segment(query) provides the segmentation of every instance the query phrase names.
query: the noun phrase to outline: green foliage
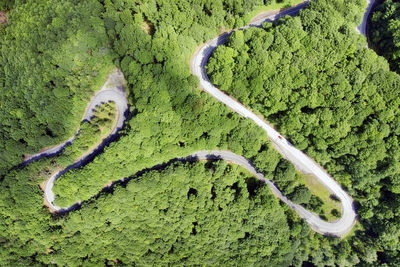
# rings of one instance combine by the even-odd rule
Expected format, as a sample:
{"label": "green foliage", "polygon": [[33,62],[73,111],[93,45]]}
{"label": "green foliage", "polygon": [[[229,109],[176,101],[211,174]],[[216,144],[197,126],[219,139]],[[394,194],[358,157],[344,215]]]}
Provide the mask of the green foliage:
{"label": "green foliage", "polygon": [[10,9],[13,8],[15,0],[1,0],[0,3],[0,10],[5,11]]}
{"label": "green foliage", "polygon": [[[400,155],[397,145],[391,141],[397,135],[398,91],[393,89],[398,85],[399,77],[389,71],[383,60],[367,49],[356,50],[353,38],[342,32],[347,25],[338,23],[332,24],[329,20],[325,23],[331,27],[319,32],[313,29],[318,23],[313,21],[309,26],[308,15],[313,10],[305,10],[300,17],[288,18],[275,27],[264,29],[255,28],[244,31],[245,44],[236,51],[233,47],[238,35],[234,34],[226,46],[219,47],[210,60],[208,70],[211,80],[245,104],[260,112],[276,125],[298,147],[307,151],[309,155],[326,166],[329,171],[340,176],[351,177],[350,183],[344,180],[346,186],[354,189],[365,190],[384,178],[390,176],[393,184],[398,180],[394,178],[400,171],[391,159]],[[219,79],[221,73],[231,73],[231,79]],[[332,42],[339,42],[333,47]],[[232,55],[227,60],[226,54]]]}
{"label": "green foliage", "polygon": [[294,189],[293,193],[289,196],[291,200],[295,203],[300,204],[306,204],[310,201],[311,197],[311,191],[305,186],[299,186]]}
{"label": "green foliage", "polygon": [[368,35],[370,43],[377,53],[385,57],[389,61],[391,68],[397,72],[400,72],[400,18],[399,14],[400,10],[400,4],[398,1],[388,0],[384,1],[375,8],[368,25],[369,29]]}
{"label": "green foliage", "polygon": [[[231,166],[224,162],[175,163],[157,171],[150,171],[140,176],[133,176],[127,184],[115,186],[112,194],[104,193],[97,198],[83,204],[82,208],[65,216],[52,217],[41,203],[42,193],[38,188],[38,171],[42,170],[52,162],[49,158],[32,164],[18,172],[17,179],[11,179],[16,173],[11,173],[3,182],[4,189],[0,197],[1,203],[5,205],[0,209],[1,224],[0,239],[4,247],[14,248],[16,252],[11,254],[4,250],[0,250],[0,265],[7,265],[39,263],[73,266],[82,265],[99,265],[105,262],[131,265],[164,264],[217,264],[230,265],[234,262],[238,264],[252,264],[287,265],[293,257],[290,231],[293,226],[298,230],[297,235],[307,233],[307,226],[299,222],[288,224],[284,209],[266,186],[257,181],[239,167]],[[299,236],[299,241],[306,242],[307,238]],[[24,201],[19,198],[19,194],[24,194]],[[30,253],[36,253],[35,258],[30,257]],[[15,210],[16,203],[21,206]]]}
{"label": "green foliage", "polygon": [[[278,264],[282,262],[282,255],[286,254],[290,246],[289,238],[289,230],[283,210],[267,187],[260,185],[254,197],[251,197],[247,189],[246,179],[250,178],[241,172],[239,168],[230,166],[225,163],[207,164],[203,163],[185,164],[178,163],[170,166],[163,170],[148,172],[140,177],[133,177],[125,188],[117,186],[112,194],[103,195],[98,199],[84,206],[84,208],[72,214],[65,223],[66,235],[71,236],[55,247],[73,247],[83,240],[88,244],[92,244],[83,251],[72,253],[67,249],[59,249],[48,258],[61,265],[67,264],[74,266],[87,262],[82,255],[91,254],[91,262],[99,264],[107,260],[117,260],[124,264],[131,265],[163,264],[229,264],[233,261],[238,264]],[[99,242],[99,235],[104,242]]]}
{"label": "green foliage", "polygon": [[[124,72],[130,92],[131,112],[118,142],[114,142],[86,166],[70,171],[57,180],[54,189],[65,203],[86,200],[82,208],[62,216],[52,216],[42,204],[43,194],[38,186],[63,162],[71,162],[65,155],[52,159],[43,159],[24,168],[9,171],[1,182],[0,211],[0,266],[41,265],[192,265],[235,265],[302,266],[306,261],[318,266],[389,265],[398,263],[399,215],[395,212],[400,204],[398,174],[398,76],[389,72],[386,62],[367,49],[354,32],[354,24],[364,11],[360,1],[312,1],[298,18],[284,19],[275,24],[235,34],[229,42],[230,49],[221,48],[217,51],[227,62],[210,59],[209,70],[212,76],[222,70],[233,76],[224,89],[277,125],[294,143],[315,158],[356,197],[361,224],[365,230],[343,240],[325,237],[315,233],[286,205],[280,206],[267,187],[263,186],[239,168],[222,163],[167,164],[164,168],[133,175],[142,170],[201,149],[229,149],[250,159],[267,178],[275,177],[289,196],[300,186],[296,172],[272,147],[265,134],[253,123],[235,114],[198,88],[198,80],[190,74],[188,61],[196,46],[225,30],[244,23],[243,15],[262,2],[258,1],[159,0],[49,1],[42,0],[18,5],[10,12],[10,24],[1,31],[0,76],[0,104],[2,115],[0,134],[7,154],[7,167],[18,162],[17,156],[57,142],[74,133],[92,91],[95,71],[101,70],[115,53],[114,62]],[[116,186],[114,191],[94,197],[106,183],[128,177],[133,178],[126,185]],[[312,195],[307,205],[315,210],[321,207],[319,199]],[[15,150],[18,139],[20,135],[30,142]],[[93,124],[85,124],[83,132],[89,140]],[[42,126],[50,127],[56,138],[46,136]],[[144,21],[152,27],[148,32],[143,27]]]}
{"label": "green foliage", "polygon": [[331,212],[332,215],[338,218],[342,217],[341,216],[341,212],[336,209],[333,209]]}
{"label": "green foliage", "polygon": [[[168,161],[172,158],[186,156],[199,149],[227,148],[245,155],[257,163],[257,167],[267,175],[273,172],[280,159],[278,153],[272,151],[265,133],[259,130],[254,124],[224,108],[209,96],[196,90],[199,82],[193,78],[185,61],[185,54],[190,55],[193,51],[195,40],[202,33],[208,38],[214,37],[216,25],[206,28],[200,25],[207,24],[209,15],[195,8],[189,6],[181,10],[174,4],[167,4],[160,0],[159,5],[168,5],[155,14],[145,5],[132,6],[128,3],[122,6],[130,9],[130,15],[118,10],[120,3],[106,2],[105,20],[109,26],[107,34],[114,37],[114,49],[120,54],[121,60],[120,66],[134,95],[133,99],[135,116],[127,122],[127,131],[118,141],[113,143],[92,162],[83,168],[71,170],[56,181],[54,189],[59,194],[56,198],[56,203],[66,205],[88,199],[97,193],[105,184],[131,175],[143,169]],[[185,21],[181,24],[171,18],[172,14],[180,14],[183,12],[194,12],[193,21]],[[145,17],[154,25],[155,31],[152,37],[142,26]],[[200,28],[195,31],[183,31],[189,22]],[[211,17],[218,17],[219,13],[214,10]],[[183,38],[189,40],[188,43],[179,43]],[[122,168],[109,168],[119,163]],[[261,153],[257,153],[263,144],[265,148]],[[248,140],[248,132],[254,139]],[[188,5],[183,1],[181,5]]]}
{"label": "green foliage", "polygon": [[20,3],[9,13],[9,22],[0,33],[0,113],[0,134],[1,138],[0,147],[0,175],[4,174],[7,169],[14,165],[21,163],[23,154],[32,154],[45,147],[59,143],[70,137],[77,129],[86,105],[94,91],[99,89],[94,87],[97,79],[103,77],[96,77],[100,70],[110,65],[110,55],[108,41],[103,21],[100,17],[103,8],[101,4],[94,0],[80,1],[71,0],[67,1],[28,1],[24,3]]}
{"label": "green foliage", "polygon": [[[350,5],[340,1],[329,2],[320,0],[311,2],[309,8],[301,12],[300,16],[292,18],[285,18],[276,23],[264,25],[264,29],[251,28],[240,34],[233,34],[225,46],[218,47],[210,59],[207,69],[211,81],[241,102],[262,114],[271,122],[299,148],[305,151],[327,169],[330,174],[341,182],[359,203],[360,220],[367,232],[362,235],[363,243],[372,242],[376,236],[382,236],[381,242],[370,246],[359,255],[362,260],[369,263],[387,262],[376,257],[377,251],[386,255],[399,255],[397,243],[386,237],[392,234],[394,239],[398,239],[400,235],[399,231],[394,231],[387,225],[400,225],[400,218],[393,214],[392,205],[387,206],[388,202],[398,200],[400,170],[398,162],[400,155],[398,141],[400,76],[389,71],[387,63],[372,51],[365,48],[361,38],[354,34],[354,26],[341,16]],[[284,191],[293,191],[292,197],[307,198],[306,193],[294,189],[296,183],[293,175],[281,179],[279,169],[276,176]],[[391,12],[380,12],[378,16],[394,16],[397,4],[390,4]],[[318,210],[318,201],[311,196],[310,203]],[[352,241],[353,247],[361,241],[356,236]]]}
{"label": "green foliage", "polygon": [[82,155],[82,153],[86,153],[99,145],[99,143],[109,135],[113,129],[116,122],[116,118],[117,112],[116,107],[114,102],[109,102],[97,107],[93,114],[94,116],[89,122],[85,121],[80,125],[79,133],[74,140],[73,145],[66,147],[63,154],[68,155],[73,158]]}

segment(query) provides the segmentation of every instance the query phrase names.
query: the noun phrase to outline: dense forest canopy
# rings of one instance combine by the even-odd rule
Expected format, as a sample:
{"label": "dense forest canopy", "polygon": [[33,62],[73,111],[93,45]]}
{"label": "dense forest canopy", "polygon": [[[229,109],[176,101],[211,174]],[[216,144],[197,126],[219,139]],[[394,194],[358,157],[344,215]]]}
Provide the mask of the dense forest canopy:
{"label": "dense forest canopy", "polygon": [[[228,149],[249,159],[267,178],[274,179],[298,202],[311,201],[312,197],[301,184],[292,166],[274,150],[265,133],[253,123],[234,113],[198,88],[198,81],[190,72],[189,61],[195,47],[228,29],[245,25],[244,15],[271,1],[150,0],[146,1],[119,0],[47,1],[17,1],[9,14],[9,24],[1,26],[0,85],[2,155],[2,172],[20,162],[22,155],[66,139],[76,130],[88,100],[104,77],[101,72],[113,63],[122,70],[127,80],[131,106],[126,125],[119,138],[86,166],[66,173],[57,182],[64,202],[84,200],[82,208],[63,215],[50,214],[43,204],[43,193],[39,187],[59,165],[66,166],[73,160],[65,155],[33,162],[24,168],[10,169],[1,180],[0,213],[0,265],[123,265],[180,264],[300,266],[308,262],[318,266],[399,265],[399,216],[397,210],[400,203],[398,180],[398,75],[389,71],[388,63],[365,47],[365,39],[355,33],[355,25],[360,22],[365,4],[362,0],[314,1],[295,18],[285,18],[273,24],[265,24],[263,29],[252,29],[234,34],[227,45],[216,50],[208,66],[209,75],[217,85],[268,119],[297,145],[321,163],[356,198],[360,219],[355,232],[345,239],[331,238],[316,234],[289,208],[278,201],[266,186],[260,184],[242,169],[223,162],[169,163],[151,171],[140,171],[202,149]],[[129,181],[98,194],[106,183],[127,177]]]}
{"label": "dense forest canopy", "polygon": [[[283,209],[267,187],[263,186],[248,174],[244,173],[239,168],[230,166],[225,163],[208,164],[204,163],[186,164],[179,163],[170,166],[161,171],[146,172],[142,177],[132,177],[132,181],[124,187],[117,186],[112,194],[106,194],[89,204],[86,208],[71,214],[65,224],[67,238],[54,250],[58,251],[53,258],[59,264],[80,265],[79,253],[75,254],[64,249],[76,247],[84,238],[87,244],[93,244],[86,247],[84,252],[91,256],[91,263],[100,264],[105,257],[118,263],[130,265],[179,264],[189,265],[196,264],[207,264],[230,265],[233,261],[239,265],[245,265],[251,262],[257,263],[262,261],[266,264],[276,265],[285,262],[284,256],[291,251],[290,230]],[[299,224],[298,234],[300,238],[309,232],[308,225]],[[94,218],[97,222],[90,225],[82,225],[82,218]],[[104,242],[97,244],[97,237],[101,235]]]}
{"label": "dense forest canopy", "polygon": [[[15,2],[15,8],[8,14],[10,22],[6,27],[0,25],[0,29],[2,33],[0,59],[0,91],[1,115],[0,134],[1,138],[0,175],[4,174],[9,167],[21,163],[24,154],[29,154],[66,140],[78,127],[85,105],[104,78],[101,71],[110,67],[116,51],[120,56],[131,56],[134,52],[140,64],[150,64],[154,58],[159,63],[163,63],[168,58],[176,60],[166,62],[167,68],[176,69],[172,72],[181,78],[189,76],[188,70],[178,67],[183,54],[188,55],[195,44],[213,37],[217,31],[244,25],[242,16],[256,7],[272,4],[273,0],[229,1],[181,1],[177,3],[147,1],[143,3],[134,1],[67,1],[30,1],[0,1],[0,10],[8,10],[13,7]],[[183,53],[179,53],[180,49],[163,49],[162,39],[169,37],[179,41]],[[136,50],[126,50],[134,44],[139,48],[151,40],[160,51],[153,56],[143,48]],[[119,22],[130,24],[131,29],[120,32],[122,24],[118,24],[116,11],[125,10]],[[109,8],[109,17],[103,17],[104,8]],[[292,1],[280,1],[279,6],[289,5]],[[142,31],[146,27],[151,30],[152,37]],[[187,20],[187,16],[192,16],[194,20]],[[155,31],[154,26],[163,28]],[[115,42],[112,50],[109,45]],[[165,36],[158,36],[162,31]],[[140,26],[134,30],[133,25]],[[121,46],[122,39],[126,44]]]}
{"label": "dense forest canopy", "polygon": [[0,9],[1,11],[5,11],[10,10],[13,6],[15,1],[13,0],[3,0],[1,1],[0,2]]}
{"label": "dense forest canopy", "polygon": [[[226,46],[218,47],[209,61],[207,68],[211,81],[246,105],[261,113],[298,147],[304,150],[318,161],[356,197],[360,205],[358,213],[363,224],[374,226],[371,230],[375,235],[380,236],[380,247],[391,250],[390,244],[399,238],[400,231],[391,232],[390,241],[383,238],[395,224],[398,229],[400,221],[398,217],[393,215],[378,215],[385,204],[389,210],[399,197],[400,172],[399,163],[400,156],[399,139],[399,75],[389,71],[386,61],[367,48],[362,48],[363,42],[354,33],[354,24],[349,23],[348,19],[340,19],[340,10],[333,5],[324,7],[324,13],[319,13],[322,24],[309,19],[317,16],[312,8],[303,11],[299,17],[283,19],[274,24],[265,24],[263,29],[254,28],[236,32],[230,37]],[[320,6],[323,1],[311,2],[310,6]]]}
{"label": "dense forest canopy", "polygon": [[369,27],[369,39],[371,47],[379,54],[385,57],[389,62],[392,69],[398,73],[400,70],[400,2],[395,0],[387,0],[385,1],[379,1],[383,3],[376,6],[371,17],[368,25]]}
{"label": "dense forest canopy", "polygon": [[0,137],[2,141],[0,145],[0,175],[4,174],[6,169],[21,162],[24,154],[30,154],[36,152],[45,147],[59,143],[69,138],[77,129],[86,105],[94,91],[99,90],[104,79],[101,74],[103,69],[107,69],[111,64],[110,47],[103,21],[100,17],[103,7],[98,1],[39,1],[29,1],[23,5],[16,5],[14,10],[9,14],[9,24],[1,31],[0,72]]}

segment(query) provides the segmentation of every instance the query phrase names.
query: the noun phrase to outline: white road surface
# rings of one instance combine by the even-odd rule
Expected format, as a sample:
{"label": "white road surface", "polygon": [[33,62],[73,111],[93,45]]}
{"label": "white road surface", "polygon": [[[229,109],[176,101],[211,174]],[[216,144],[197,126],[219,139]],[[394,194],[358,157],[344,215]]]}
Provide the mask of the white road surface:
{"label": "white road surface", "polygon": [[[242,166],[248,170],[259,179],[269,185],[273,193],[282,201],[297,212],[299,216],[305,220],[313,230],[325,235],[337,236],[341,237],[347,234],[352,228],[356,220],[356,216],[353,200],[342,188],[323,168],[301,151],[292,146],[286,139],[263,119],[234,99],[221,91],[210,82],[205,71],[205,67],[210,56],[217,46],[223,44],[233,31],[245,29],[251,27],[261,27],[261,24],[266,21],[273,21],[283,16],[296,14],[307,5],[307,1],[296,6],[280,12],[274,15],[252,23],[251,24],[224,34],[213,39],[204,45],[192,59],[191,66],[193,74],[199,77],[201,87],[219,101],[223,103],[236,112],[247,118],[252,120],[265,131],[277,150],[286,158],[293,163],[296,168],[307,174],[312,174],[327,188],[340,199],[342,206],[342,217],[338,220],[334,222],[326,222],[319,218],[319,216],[305,209],[300,205],[293,203],[277,189],[273,182],[265,178],[262,173],[258,172],[246,158],[235,154],[229,151],[199,151],[192,154],[191,157],[196,157],[200,160],[207,160],[211,157],[217,157]],[[128,108],[123,76],[118,70],[112,75],[111,75],[101,91],[93,98],[85,114],[84,119],[90,119],[94,107],[99,104],[111,100],[117,103],[119,114],[117,126],[113,133],[114,133],[123,125],[124,117],[124,113]],[[53,204],[54,196],[52,189],[55,180],[57,179],[61,172],[51,176],[45,187],[45,197],[54,211],[59,211],[66,210],[70,208],[61,208]],[[370,0],[362,24],[356,29],[361,33],[365,35],[366,31],[366,20],[373,4],[374,0]],[[45,153],[53,154],[60,147],[65,146],[65,143],[57,147],[37,155],[47,154]]]}
{"label": "white road surface", "polygon": [[358,26],[356,28],[357,31],[361,34],[365,36],[366,36],[367,32],[367,21],[371,11],[376,1],[377,0],[367,0],[367,7],[365,11],[362,23]]}
{"label": "white road surface", "polygon": [[[125,119],[125,113],[128,108],[125,80],[121,70],[116,69],[109,75],[107,80],[100,91],[94,96],[86,109],[83,119],[84,120],[90,121],[93,116],[93,112],[97,106],[110,101],[115,102],[117,109],[117,121],[113,131],[111,132],[109,136],[116,134],[123,126]],[[44,197],[49,204],[51,210],[56,211],[63,210],[54,204],[55,196],[52,190],[55,181],[64,171],[64,169],[51,176],[46,182],[44,192]],[[77,133],[66,142],[41,153],[34,155],[34,159],[42,157],[53,155],[62,150],[65,146],[73,143],[74,137],[79,133],[79,129]]]}
{"label": "white road surface", "polygon": [[[253,112],[231,97],[227,95],[213,85],[207,76],[205,68],[210,56],[217,46],[222,45],[234,30],[217,37],[206,43],[198,52],[192,60],[191,65],[193,74],[199,77],[201,87],[216,99],[229,107],[234,111],[252,120],[265,131],[278,151],[287,159],[293,163],[295,167],[304,173],[314,175],[326,188],[340,199],[342,206],[342,217],[338,220],[334,222],[327,222],[319,218],[319,216],[306,210],[301,206],[293,203],[289,200],[275,187],[273,183],[265,179],[261,174],[252,172],[260,179],[266,182],[271,188],[275,195],[292,208],[309,224],[312,229],[322,234],[336,236],[343,236],[351,230],[356,221],[356,214],[353,200],[342,188],[323,168],[301,151],[292,146],[285,138],[264,120]],[[262,20],[243,27],[237,30],[245,29],[251,27],[260,27],[264,21],[273,21],[283,16],[296,14],[307,5],[307,1],[299,5]],[[243,160],[240,156],[223,154],[221,157],[241,165],[250,170],[243,162]],[[369,14],[366,14],[362,23],[359,28],[361,33],[365,34],[366,20]],[[369,13],[371,8],[371,1],[365,13]]]}
{"label": "white road surface", "polygon": [[[122,128],[125,120],[125,116],[124,115],[128,108],[127,94],[125,88],[125,80],[123,75],[121,71],[116,68],[108,77],[107,81],[91,100],[86,109],[83,117],[82,121],[90,121],[93,115],[93,112],[97,106],[107,102],[112,101],[116,103],[118,114],[117,122],[115,127],[110,135],[112,135]],[[23,164],[25,164],[37,159],[48,156],[52,156],[58,153],[66,146],[72,144],[75,137],[79,132],[79,128],[73,136],[63,143],[50,148],[38,153],[31,155],[25,157]]]}

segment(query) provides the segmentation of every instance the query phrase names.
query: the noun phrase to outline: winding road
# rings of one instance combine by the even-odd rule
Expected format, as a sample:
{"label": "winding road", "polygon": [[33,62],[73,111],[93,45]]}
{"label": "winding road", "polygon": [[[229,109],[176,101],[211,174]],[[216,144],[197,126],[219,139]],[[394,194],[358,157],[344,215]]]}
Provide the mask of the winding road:
{"label": "winding road", "polygon": [[370,15],[370,13],[376,1],[377,0],[367,0],[367,7],[364,13],[363,19],[361,24],[360,25],[356,27],[357,32],[363,35],[367,38],[367,27],[368,19]]}
{"label": "winding road", "polygon": [[[112,137],[116,135],[119,130],[123,127],[125,120],[125,115],[128,109],[128,103],[126,89],[126,83],[123,74],[120,70],[115,69],[108,77],[105,83],[92,99],[87,107],[82,121],[90,121],[93,116],[93,113],[96,107],[104,103],[111,101],[115,102],[117,110],[117,121],[112,132],[110,134],[104,142],[98,147],[95,150],[105,146]],[[52,190],[55,180],[57,179],[71,168],[77,168],[84,165],[86,162],[85,158],[91,155],[91,151],[89,154],[65,169],[57,172],[46,181],[44,188],[44,197],[49,206],[50,210],[55,211],[59,211],[63,209],[54,204],[55,195]],[[24,163],[43,157],[48,157],[58,153],[66,146],[72,144],[75,137],[79,132],[79,128],[75,135],[62,144],[56,146],[37,154],[33,155],[31,159],[25,161]]]}
{"label": "winding road", "polygon": [[[116,69],[109,74],[106,82],[90,101],[86,108],[82,121],[90,121],[93,116],[93,113],[96,107],[104,103],[112,101],[116,103],[117,111],[117,122],[113,130],[109,135],[115,135],[118,130],[122,129],[125,119],[125,114],[128,109],[128,104],[125,81],[123,74],[120,70]],[[64,149],[64,147],[69,145],[73,143],[75,136],[79,134],[79,128],[73,136],[63,143],[57,145],[35,154],[31,155],[26,155],[23,163],[21,164],[25,165],[35,160],[39,159],[43,157],[49,157],[53,156],[57,154]]]}
{"label": "winding road", "polygon": [[[294,15],[307,5],[308,0],[298,5],[265,18],[261,19],[241,28],[223,34],[211,40],[199,48],[192,59],[191,66],[193,74],[199,77],[201,87],[219,101],[223,103],[236,112],[247,118],[252,120],[265,131],[276,149],[287,159],[292,162],[297,169],[306,174],[312,174],[334,194],[340,199],[342,206],[342,217],[334,222],[323,221],[319,216],[292,202],[280,192],[273,182],[265,178],[262,173],[258,172],[250,161],[243,157],[228,151],[199,151],[187,156],[199,160],[208,160],[216,158],[240,165],[248,170],[259,179],[269,185],[273,193],[282,201],[297,212],[299,216],[305,220],[314,231],[327,235],[342,237],[350,231],[356,221],[356,216],[353,200],[341,187],[323,168],[301,151],[294,147],[262,118],[231,97],[222,92],[212,84],[206,74],[205,67],[210,56],[217,46],[222,45],[233,32],[251,27],[261,27],[262,22],[273,21],[287,15]],[[111,135],[115,135],[118,130],[122,128],[128,106],[125,89],[125,81],[121,72],[116,70],[108,79],[103,87],[92,100],[85,113],[84,119],[90,120],[94,107],[102,102],[115,101],[118,109],[118,120],[117,125]],[[55,180],[71,168],[76,168],[84,165],[79,163],[55,174],[47,181],[44,191],[44,196],[52,210],[57,212],[69,210],[72,206],[64,209],[54,205],[54,194],[52,190]],[[60,145],[33,156],[33,160],[45,156],[51,156],[61,151],[67,145],[73,141],[73,138]],[[375,0],[370,0],[362,24],[356,29],[365,36],[366,30],[366,20]]]}

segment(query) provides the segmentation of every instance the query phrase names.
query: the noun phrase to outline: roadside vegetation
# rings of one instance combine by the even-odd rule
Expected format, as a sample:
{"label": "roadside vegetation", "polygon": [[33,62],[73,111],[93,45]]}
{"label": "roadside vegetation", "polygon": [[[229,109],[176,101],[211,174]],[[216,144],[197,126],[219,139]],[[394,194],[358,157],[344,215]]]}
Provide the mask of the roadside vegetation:
{"label": "roadside vegetation", "polygon": [[[96,108],[90,121],[85,121],[81,123],[78,135],[75,136],[73,143],[67,146],[62,150],[61,154],[51,159],[51,164],[50,164],[43,168],[39,175],[39,177],[45,181],[57,172],[62,170],[78,161],[82,159],[87,155],[93,153],[96,148],[106,139],[113,130],[117,121],[117,112],[115,102],[108,102],[96,107]],[[57,204],[68,206],[64,203],[65,201],[56,188],[54,192],[57,196]],[[61,191],[64,192],[63,188],[60,187]]]}
{"label": "roadside vegetation", "polygon": [[[207,66],[207,71],[212,82],[247,106],[260,113],[295,145],[325,167],[328,172],[339,181],[358,202],[357,210],[361,222],[372,227],[371,231],[380,239],[379,246],[372,246],[381,252],[386,249],[391,250],[391,255],[397,255],[397,250],[391,245],[399,238],[400,232],[392,233],[392,225],[399,225],[400,221],[397,216],[381,214],[382,210],[390,210],[392,206],[390,202],[399,197],[400,171],[398,160],[400,156],[398,141],[400,77],[391,71],[386,61],[367,48],[363,48],[365,41],[354,32],[357,14],[345,11],[338,1],[328,4],[324,0],[310,3],[311,8],[305,10],[297,17],[283,19],[275,23],[266,23],[262,29],[255,28],[235,32],[229,39],[226,45],[218,47],[211,57]],[[349,10],[354,10],[351,1],[345,4]],[[388,236],[388,230],[393,236],[390,240],[383,238]],[[330,211],[332,215],[339,215],[337,211]],[[380,13],[385,17],[392,13]],[[326,209],[331,206],[325,203]]]}
{"label": "roadside vegetation", "polygon": [[340,201],[331,196],[330,191],[324,186],[312,175],[306,175],[296,170],[290,162],[286,161],[281,161],[276,168],[272,178],[282,193],[295,203],[300,204],[319,215],[323,219],[327,221],[334,221],[340,217],[341,206]]}
{"label": "roadside vegetation", "polygon": [[[364,1],[314,1],[295,19],[286,18],[275,24],[266,24],[265,29],[243,31],[243,39],[220,49],[226,56],[220,57],[215,53],[209,64],[210,77],[222,88],[271,121],[296,144],[319,162],[356,198],[360,227],[345,240],[316,234],[288,207],[277,200],[268,189],[240,168],[223,162],[169,163],[151,171],[140,171],[202,149],[228,149],[251,160],[267,179],[296,180],[290,197],[300,203],[314,201],[310,190],[302,185],[301,178],[294,170],[272,147],[265,133],[250,121],[231,111],[198,88],[198,80],[191,74],[187,61],[195,47],[217,35],[222,30],[243,25],[245,15],[270,1],[153,0],[145,1],[120,0],[46,1],[17,2],[10,13],[8,24],[1,26],[0,81],[0,105],[5,119],[1,120],[2,156],[7,153],[8,166],[19,164],[21,155],[54,143],[73,135],[94,88],[90,86],[95,72],[109,65],[104,56],[122,70],[127,80],[131,106],[129,116],[117,142],[113,142],[89,164],[66,173],[58,182],[63,183],[69,201],[84,200],[82,208],[63,215],[52,215],[42,203],[43,193],[38,186],[49,177],[49,171],[62,157],[44,158],[25,167],[11,169],[1,178],[0,213],[0,266],[56,265],[183,265],[200,264],[219,265],[346,266],[363,265],[400,266],[398,250],[400,221],[396,212],[400,203],[397,181],[399,156],[397,129],[398,121],[398,76],[388,70],[388,64],[365,47],[365,40],[356,34],[354,28],[361,18],[365,5]],[[128,177],[129,181],[97,195],[106,183]],[[10,111],[25,103],[31,101],[36,113]],[[29,149],[19,149],[19,134],[30,139]],[[56,54],[59,67],[50,72],[45,65]],[[47,127],[57,134],[58,139],[34,132]],[[226,69],[218,64],[231,66],[224,81],[216,74]],[[41,103],[42,89],[55,95]],[[35,47],[47,49],[43,61]],[[59,120],[60,128],[51,128],[51,120]],[[35,118],[41,114],[50,117],[37,122]],[[238,66],[246,67],[239,78]],[[51,31],[53,24],[59,28],[55,33]],[[62,72],[64,63],[71,68]],[[18,54],[26,60],[16,61]],[[252,83],[238,86],[239,81]],[[21,127],[29,123],[32,129]]]}
{"label": "roadside vegetation", "polygon": [[[112,65],[109,41],[101,18],[102,6],[98,1],[43,1],[17,1],[17,5],[8,15],[8,24],[2,26],[0,33],[0,138],[0,176],[4,175],[9,168],[22,162],[24,154],[32,154],[46,147],[58,144],[72,136],[78,127],[87,103],[96,90],[102,87],[95,87],[99,80],[103,81],[102,72],[108,70],[108,66]],[[10,2],[2,1],[5,5]]]}
{"label": "roadside vegetation", "polygon": [[[109,102],[96,107],[96,108],[93,114],[94,116],[89,122],[85,121],[81,123],[79,133],[75,138],[73,144],[65,148],[60,156],[55,159],[61,166],[65,167],[83,158],[87,155],[93,152],[93,150],[99,146],[109,135],[113,130],[117,121],[118,113],[114,102]],[[56,195],[56,199],[55,204],[63,207],[67,207],[75,203],[67,203],[65,198],[70,199],[71,192],[66,191],[61,181],[59,186],[52,190]],[[64,197],[57,189],[67,195]],[[63,180],[58,178],[57,182]]]}
{"label": "roadside vegetation", "polygon": [[268,1],[264,1],[265,5],[256,6],[253,10],[253,11],[243,14],[244,18],[243,16],[244,25],[246,25],[255,17],[261,13],[269,11],[275,11],[284,9],[289,8],[300,3],[304,1],[305,0],[298,0],[280,1],[276,1],[270,0]]}
{"label": "roadside vegetation", "polygon": [[328,221],[335,221],[341,217],[341,203],[339,199],[334,195],[320,182],[318,180],[314,175],[306,175],[300,173],[300,181],[304,182],[304,185],[310,190],[313,195],[311,197],[313,205],[311,208],[313,210],[323,218]]}
{"label": "roadside vegetation", "polygon": [[106,138],[107,138],[114,128],[117,120],[117,111],[116,106],[114,102],[109,102],[96,107],[96,108],[93,114],[94,117],[89,121],[85,121],[81,123],[79,133],[76,137],[73,144],[71,146],[67,146],[63,152],[63,154],[75,160],[78,158],[82,158],[85,154],[91,151],[95,148]]}

